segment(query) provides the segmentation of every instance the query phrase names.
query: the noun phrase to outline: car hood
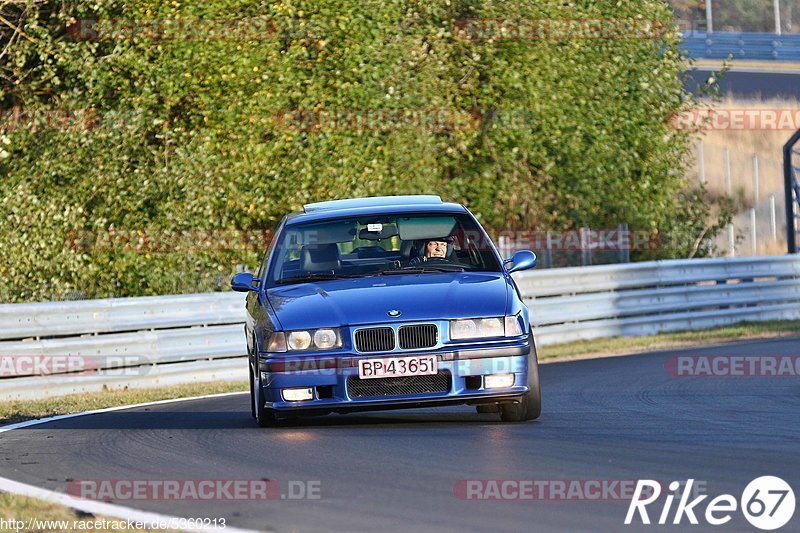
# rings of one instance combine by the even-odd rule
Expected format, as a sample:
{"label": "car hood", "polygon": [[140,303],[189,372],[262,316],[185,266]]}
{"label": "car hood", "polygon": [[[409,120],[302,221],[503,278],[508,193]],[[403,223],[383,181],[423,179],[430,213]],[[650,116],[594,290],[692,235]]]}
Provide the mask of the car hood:
{"label": "car hood", "polygon": [[[284,286],[268,289],[267,297],[283,329],[287,330],[394,322],[405,322],[505,315],[509,286],[502,273],[479,272],[414,274],[325,281]],[[389,310],[398,310],[402,314],[396,318],[389,318]]]}

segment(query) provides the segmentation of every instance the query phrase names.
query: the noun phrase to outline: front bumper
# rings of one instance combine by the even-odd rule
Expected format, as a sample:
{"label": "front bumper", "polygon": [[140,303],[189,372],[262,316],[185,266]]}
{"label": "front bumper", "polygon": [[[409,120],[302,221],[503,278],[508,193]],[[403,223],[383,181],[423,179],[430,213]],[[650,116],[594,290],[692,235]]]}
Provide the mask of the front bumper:
{"label": "front bumper", "polygon": [[[484,346],[411,353],[393,353],[370,355],[352,353],[320,358],[305,358],[280,356],[260,357],[259,364],[266,407],[275,411],[296,414],[322,414],[328,412],[346,412],[466,404],[480,404],[517,400],[529,390],[527,384],[528,356],[532,346],[527,342],[519,341],[495,346]],[[439,373],[449,373],[450,385],[448,391],[419,394],[395,394],[387,396],[353,397],[348,389],[348,378],[358,378],[358,361],[364,359],[437,354]],[[482,375],[501,374],[514,374],[514,386],[501,389],[484,389]],[[312,400],[293,402],[284,401],[280,391],[286,388],[312,388],[314,395]]]}

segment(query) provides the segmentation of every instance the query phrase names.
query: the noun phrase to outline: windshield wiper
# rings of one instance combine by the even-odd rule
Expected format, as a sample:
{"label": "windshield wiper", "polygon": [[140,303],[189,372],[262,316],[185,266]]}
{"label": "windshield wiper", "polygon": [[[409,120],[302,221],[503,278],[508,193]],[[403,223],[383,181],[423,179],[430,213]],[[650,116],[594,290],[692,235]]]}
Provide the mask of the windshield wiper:
{"label": "windshield wiper", "polygon": [[382,275],[392,275],[415,274],[450,272],[464,272],[465,268],[454,265],[453,266],[421,267],[407,267],[397,270],[386,270],[381,272]]}
{"label": "windshield wiper", "polygon": [[332,280],[347,279],[348,276],[326,273],[311,273],[303,275],[280,279],[275,283],[280,284],[288,284],[301,283],[325,280]]}

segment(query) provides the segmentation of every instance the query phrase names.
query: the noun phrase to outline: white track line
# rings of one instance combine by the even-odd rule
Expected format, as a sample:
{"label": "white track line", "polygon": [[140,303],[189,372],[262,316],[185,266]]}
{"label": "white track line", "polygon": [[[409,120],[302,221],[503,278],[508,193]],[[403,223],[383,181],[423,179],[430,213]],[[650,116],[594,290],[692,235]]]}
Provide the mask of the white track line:
{"label": "white track line", "polygon": [[[795,75],[800,75],[800,70],[784,69],[762,69],[755,67],[738,67],[734,65],[729,67],[729,72],[736,73],[761,74]],[[695,65],[689,70],[693,70],[705,72],[717,72],[722,70],[722,66]]]}
{"label": "white track line", "polygon": [[19,429],[49,422],[77,417],[105,413],[134,408],[165,404],[177,402],[195,400],[215,398],[237,395],[248,393],[245,391],[240,392],[222,393],[216,394],[184,398],[169,399],[142,403],[129,405],[119,406],[88,411],[77,413],[60,415],[21,422],[5,426],[0,426],[0,433],[12,430]]}
{"label": "white track line", "polygon": [[[124,520],[128,520],[150,524],[166,523],[179,524],[182,517],[177,517],[144,511],[99,501],[81,499],[70,495],[41,488],[26,484],[6,478],[0,476],[0,491],[34,498],[49,502],[67,506],[86,513]],[[55,421],[89,415],[105,413],[135,408],[194,400],[216,398],[244,394],[244,392],[233,392],[185,398],[171,399],[100,409],[78,413],[61,415],[27,421],[0,427],[0,433]],[[230,533],[252,533],[256,530],[241,529],[230,526],[223,527],[206,527],[182,528],[186,531],[224,531]],[[175,527],[171,529],[183,529]]]}
{"label": "white track line", "polygon": [[[237,528],[231,526],[221,527],[205,527],[183,528],[178,527],[182,518],[143,511],[98,501],[81,499],[66,494],[44,489],[5,478],[0,477],[0,491],[12,493],[66,506],[93,515],[119,519],[125,521],[141,522],[154,529],[158,529],[159,524],[164,524],[172,530],[195,531],[201,532],[214,531],[223,531],[231,533],[251,533],[256,530],[249,530]],[[40,523],[48,520],[42,519]]]}

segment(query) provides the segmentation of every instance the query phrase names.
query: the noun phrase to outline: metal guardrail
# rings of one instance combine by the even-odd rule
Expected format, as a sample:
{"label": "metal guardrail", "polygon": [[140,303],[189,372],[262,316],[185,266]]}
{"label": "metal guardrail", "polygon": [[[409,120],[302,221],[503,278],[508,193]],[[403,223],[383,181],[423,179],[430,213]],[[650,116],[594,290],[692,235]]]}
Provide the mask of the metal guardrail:
{"label": "metal guardrail", "polygon": [[641,336],[677,330],[702,329],[745,321],[800,318],[800,257],[794,256],[761,257],[657,262],[521,273],[516,279],[531,311],[538,341],[542,345],[615,336]]}
{"label": "metal guardrail", "polygon": [[[0,305],[0,399],[29,398],[123,387],[142,387],[218,379],[246,380],[243,295],[236,293],[207,294],[68,302]],[[669,261],[531,271],[514,275],[530,309],[538,341],[541,345],[604,337],[648,335],[668,331],[701,329],[745,321],[800,318],[800,256],[774,256],[768,257]],[[89,367],[70,373],[68,369],[46,369],[53,374],[41,378],[36,368],[25,369],[10,378],[4,363],[16,356],[68,357],[91,361]]]}
{"label": "metal guardrail", "polygon": [[739,33],[717,32],[711,33],[695,31],[684,32],[682,47],[691,58],[725,59],[731,56],[736,59],[800,61],[800,34],[788,34],[778,35],[774,33]]}
{"label": "metal guardrail", "polygon": [[30,337],[52,337],[56,336],[105,333],[157,329],[239,323],[244,322],[244,313],[241,295],[236,293],[189,295],[90,300],[53,303],[38,303],[7,305],[0,305],[0,340]]}

